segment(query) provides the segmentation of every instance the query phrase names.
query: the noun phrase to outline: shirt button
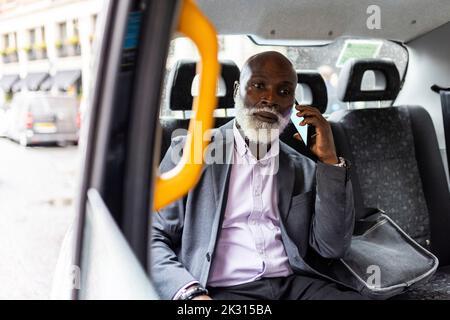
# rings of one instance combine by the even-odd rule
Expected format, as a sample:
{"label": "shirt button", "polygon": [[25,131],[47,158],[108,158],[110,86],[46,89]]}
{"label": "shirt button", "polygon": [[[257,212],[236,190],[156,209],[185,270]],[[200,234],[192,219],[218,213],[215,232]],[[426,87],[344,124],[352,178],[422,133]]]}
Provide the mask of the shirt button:
{"label": "shirt button", "polygon": [[206,258],[209,263],[211,260],[211,256],[209,252],[206,254]]}

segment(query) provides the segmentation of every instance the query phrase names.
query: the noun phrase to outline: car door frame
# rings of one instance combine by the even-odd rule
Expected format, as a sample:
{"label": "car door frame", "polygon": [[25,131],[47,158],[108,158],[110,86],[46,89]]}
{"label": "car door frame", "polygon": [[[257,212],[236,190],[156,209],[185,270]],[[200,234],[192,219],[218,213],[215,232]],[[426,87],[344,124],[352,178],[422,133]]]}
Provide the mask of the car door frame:
{"label": "car door frame", "polygon": [[[166,58],[179,7],[179,0],[166,1],[148,0],[143,20],[142,32],[140,37],[136,63],[135,83],[129,108],[131,112],[129,119],[129,134],[127,138],[126,163],[124,173],[124,204],[122,209],[124,213],[116,222],[132,249],[138,260],[147,271],[148,239],[151,221],[150,217],[153,200],[152,196],[157,162],[159,158],[159,110]],[[114,93],[117,87],[117,75],[119,74],[124,38],[126,32],[128,17],[133,0],[109,1],[104,37],[101,45],[89,113],[89,127],[83,157],[82,180],[77,201],[76,213],[75,250],[73,258],[73,265],[82,266],[84,228],[86,215],[87,194],[90,189],[96,189],[101,196],[105,195],[105,177],[111,173],[104,168],[108,157],[109,136],[114,116]],[[73,288],[72,299],[79,299],[79,289]],[[90,270],[81,270],[82,273]]]}

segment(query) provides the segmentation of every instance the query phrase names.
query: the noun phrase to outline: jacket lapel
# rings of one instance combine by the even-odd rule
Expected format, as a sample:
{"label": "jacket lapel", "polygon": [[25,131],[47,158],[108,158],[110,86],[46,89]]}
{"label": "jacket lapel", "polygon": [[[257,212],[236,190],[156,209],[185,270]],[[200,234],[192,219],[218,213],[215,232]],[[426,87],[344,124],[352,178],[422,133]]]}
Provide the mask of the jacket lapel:
{"label": "jacket lapel", "polygon": [[283,143],[280,141],[279,164],[279,169],[277,175],[278,202],[278,208],[282,221],[286,221],[289,209],[293,191],[295,179],[295,169],[292,160],[286,152],[285,152]]}
{"label": "jacket lapel", "polygon": [[[233,124],[233,120],[218,130],[215,130],[211,139],[210,146],[214,148],[216,153],[222,151],[220,159],[215,162],[209,164],[204,167],[204,173],[208,173],[210,170],[210,188],[211,186],[213,196],[204,194],[205,201],[210,201],[209,207],[215,208],[215,211],[207,214],[213,214],[213,216],[206,220],[212,222],[211,229],[211,236],[207,245],[210,255],[214,252],[221,222],[226,206],[228,184],[234,147],[234,139],[226,138],[226,131],[230,129],[232,133]],[[209,274],[209,267],[203,269],[200,279],[200,281],[205,287]]]}
{"label": "jacket lapel", "polygon": [[225,209],[224,202],[226,202],[227,189],[227,185],[229,174],[230,173],[234,147],[234,140],[232,132],[234,122],[231,121],[216,131],[212,138],[215,145],[216,152],[222,149],[222,161],[210,165],[212,172],[212,187],[214,194],[214,198],[216,206],[215,219],[220,217],[222,213]]}

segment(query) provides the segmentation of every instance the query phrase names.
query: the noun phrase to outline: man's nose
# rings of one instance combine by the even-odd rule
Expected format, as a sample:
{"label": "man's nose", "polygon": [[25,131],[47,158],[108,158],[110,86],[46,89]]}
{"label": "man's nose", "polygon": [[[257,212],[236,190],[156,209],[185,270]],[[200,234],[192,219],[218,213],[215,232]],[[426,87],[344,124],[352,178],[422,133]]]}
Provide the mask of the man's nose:
{"label": "man's nose", "polygon": [[267,105],[271,105],[275,103],[274,98],[275,100],[275,95],[272,89],[269,89],[265,91],[261,98],[261,104],[267,106]]}

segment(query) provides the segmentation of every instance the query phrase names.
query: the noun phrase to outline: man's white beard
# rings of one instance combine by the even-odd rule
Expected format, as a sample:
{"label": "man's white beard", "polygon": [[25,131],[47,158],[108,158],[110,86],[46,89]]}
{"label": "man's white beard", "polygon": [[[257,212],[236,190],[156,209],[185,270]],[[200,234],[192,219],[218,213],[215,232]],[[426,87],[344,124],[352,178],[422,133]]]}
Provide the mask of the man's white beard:
{"label": "man's white beard", "polygon": [[[280,135],[285,129],[289,123],[291,114],[290,111],[285,117],[276,110],[270,107],[250,108],[245,106],[242,98],[241,98],[239,94],[235,96],[236,119],[244,135],[248,138],[250,142],[254,143],[271,144],[278,139]],[[270,112],[278,118],[278,122],[271,123],[258,120],[254,114],[261,111]]]}

